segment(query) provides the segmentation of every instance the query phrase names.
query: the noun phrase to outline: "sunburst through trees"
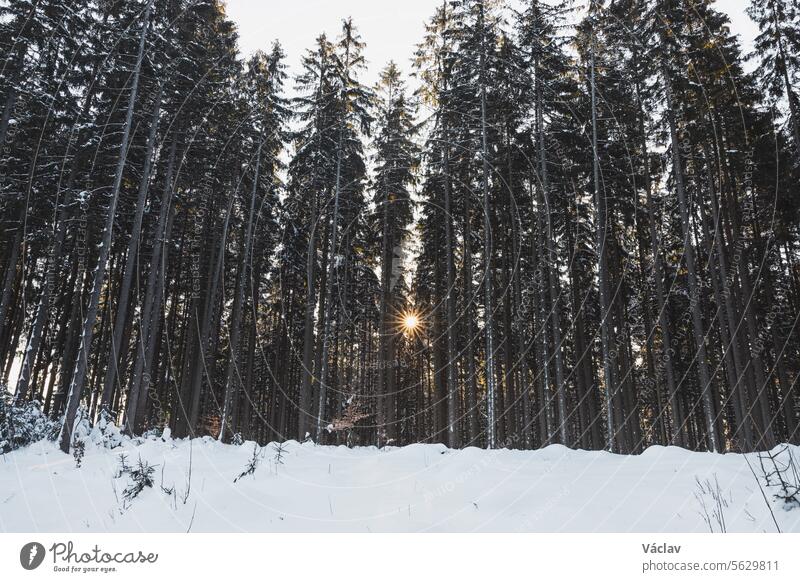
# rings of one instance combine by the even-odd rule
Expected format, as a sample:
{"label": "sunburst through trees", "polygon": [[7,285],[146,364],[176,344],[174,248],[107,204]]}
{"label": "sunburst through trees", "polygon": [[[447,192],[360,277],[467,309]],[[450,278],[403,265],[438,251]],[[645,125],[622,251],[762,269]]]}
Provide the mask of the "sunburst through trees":
{"label": "sunburst through trees", "polygon": [[177,437],[211,435],[224,441],[299,439],[358,445],[442,442],[452,446],[542,447],[551,443],[634,454],[655,443],[699,450],[754,450],[799,440],[800,310],[800,168],[797,89],[800,15],[788,0],[751,0],[748,13],[762,29],[750,64],[726,16],[708,0],[640,0],[575,2],[524,0],[514,5],[498,0],[441,0],[421,32],[416,51],[384,64],[375,86],[366,86],[365,44],[351,18],[332,36],[321,34],[303,56],[298,76],[290,76],[280,44],[243,59],[237,49],[237,33],[220,0],[41,1],[0,2],[0,143],[0,280],[0,377],[4,409],[21,409],[36,401],[62,430],[62,449],[69,450],[75,423],[113,420],[132,434],[168,427]]}

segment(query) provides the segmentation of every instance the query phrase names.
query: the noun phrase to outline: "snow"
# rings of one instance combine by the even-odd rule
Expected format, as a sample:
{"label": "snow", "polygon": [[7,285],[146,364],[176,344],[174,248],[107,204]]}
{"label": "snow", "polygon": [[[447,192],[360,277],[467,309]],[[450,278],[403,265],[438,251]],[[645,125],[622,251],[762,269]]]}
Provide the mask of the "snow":
{"label": "snow", "polygon": [[[0,457],[0,531],[145,532],[257,531],[268,532],[405,532],[528,531],[551,532],[708,532],[701,504],[712,510],[716,505],[697,483],[717,483],[724,499],[723,515],[729,532],[772,532],[777,531],[759,486],[742,455],[689,452],[675,447],[651,447],[639,456],[620,456],[601,451],[572,450],[556,445],[534,451],[465,449],[451,450],[442,445],[419,444],[398,448],[349,448],[290,442],[259,447],[251,441],[238,446],[222,444],[211,438],[175,440],[159,437],[110,439],[96,433],[89,437],[80,469],[73,458],[60,452],[52,441],[42,441]],[[131,485],[130,473],[120,473],[119,453],[125,453],[127,466],[135,466],[140,458],[155,467],[153,487],[146,487],[138,497],[126,502],[122,492]],[[774,498],[775,487],[764,490],[781,531],[800,532],[800,508],[790,508]],[[256,470],[234,481],[252,462],[255,450]],[[755,471],[760,472],[756,455],[747,455]],[[796,458],[800,458],[800,447],[789,447]]]}

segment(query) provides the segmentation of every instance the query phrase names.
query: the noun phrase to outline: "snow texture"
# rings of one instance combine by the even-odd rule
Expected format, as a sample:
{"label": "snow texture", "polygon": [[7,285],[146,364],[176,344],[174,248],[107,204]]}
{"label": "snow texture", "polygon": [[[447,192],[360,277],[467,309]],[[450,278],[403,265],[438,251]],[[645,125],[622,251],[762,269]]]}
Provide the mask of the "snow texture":
{"label": "snow texture", "polygon": [[[298,532],[465,532],[469,531],[548,532],[709,532],[703,504],[716,532],[715,508],[720,506],[728,532],[776,532],[776,526],[767,503],[783,532],[800,532],[800,510],[775,499],[776,487],[760,488],[743,455],[688,452],[677,447],[651,447],[639,456],[619,456],[600,451],[576,451],[557,445],[534,451],[465,449],[451,450],[442,445],[419,444],[398,448],[346,448],[291,441],[262,447],[247,441],[238,446],[222,444],[211,438],[172,440],[169,435],[130,439],[106,428],[89,433],[81,468],[47,439],[0,456],[0,531],[147,532]],[[132,472],[141,462],[153,468],[153,483],[131,498]],[[758,475],[757,455],[746,456]],[[722,497],[721,504],[713,501],[712,489]],[[789,447],[796,458],[800,458],[800,447]]]}

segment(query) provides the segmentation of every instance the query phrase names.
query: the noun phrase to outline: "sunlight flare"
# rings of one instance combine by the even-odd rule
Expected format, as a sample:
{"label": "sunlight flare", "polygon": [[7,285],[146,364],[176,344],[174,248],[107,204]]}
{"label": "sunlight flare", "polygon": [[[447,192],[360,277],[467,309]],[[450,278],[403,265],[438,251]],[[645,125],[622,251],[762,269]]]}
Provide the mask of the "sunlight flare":
{"label": "sunlight flare", "polygon": [[419,319],[417,315],[413,313],[409,313],[404,315],[403,322],[403,326],[406,331],[415,331],[419,325]]}

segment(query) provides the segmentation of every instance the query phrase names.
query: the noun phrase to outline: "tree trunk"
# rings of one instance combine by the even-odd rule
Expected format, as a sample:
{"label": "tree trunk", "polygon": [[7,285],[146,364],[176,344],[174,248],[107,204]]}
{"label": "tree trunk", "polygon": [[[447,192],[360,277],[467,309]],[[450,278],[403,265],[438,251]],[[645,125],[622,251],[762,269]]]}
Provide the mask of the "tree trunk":
{"label": "tree trunk", "polygon": [[488,184],[489,172],[487,133],[487,117],[485,63],[486,52],[484,22],[484,6],[482,0],[479,5],[479,17],[478,26],[481,32],[480,70],[479,81],[481,116],[481,146],[482,168],[482,183],[484,214],[484,290],[485,294],[484,319],[486,345],[485,364],[487,415],[486,445],[488,449],[495,448],[496,425],[495,412],[495,398],[496,382],[494,364],[494,344],[493,333],[494,319],[492,253],[491,210]]}
{"label": "tree trunk", "polygon": [[606,239],[607,235],[605,193],[601,192],[599,172],[599,152],[598,148],[595,70],[595,54],[594,39],[590,46],[590,79],[592,119],[593,184],[596,209],[596,239],[598,259],[598,273],[601,309],[600,317],[601,339],[606,407],[606,413],[607,445],[610,452],[614,452],[615,442],[614,405],[616,389],[614,383],[614,364],[611,352],[610,321],[610,304],[606,255]]}
{"label": "tree trunk", "polygon": [[104,229],[97,266],[94,273],[94,279],[83,327],[81,340],[68,396],[66,413],[59,437],[60,449],[67,454],[71,445],[74,419],[79,405],[87,371],[87,367],[100,295],[102,288],[110,250],[115,214],[129,146],[129,139],[140,74],[153,0],[149,0],[144,16],[136,64],[134,71],[117,167]]}
{"label": "tree trunk", "polygon": [[219,292],[223,284],[225,256],[230,221],[233,211],[233,204],[238,192],[240,178],[237,165],[233,176],[234,191],[229,197],[222,229],[212,265],[211,280],[210,288],[207,293],[196,346],[197,351],[195,362],[199,361],[199,365],[195,364],[190,381],[188,397],[190,404],[185,428],[189,435],[193,433],[198,422],[200,413],[201,399],[203,392],[203,377],[211,386],[213,375],[215,350],[211,348],[211,339],[212,331],[218,318]]}
{"label": "tree trunk", "polygon": [[698,371],[709,446],[712,451],[717,452],[721,449],[717,440],[717,432],[711,384],[712,380],[709,370],[705,344],[705,333],[702,318],[702,307],[695,262],[694,243],[692,236],[689,209],[684,188],[683,171],[680,156],[680,147],[673,105],[672,91],[669,76],[663,71],[664,81],[667,99],[667,112],[672,153],[672,171],[678,198],[684,242],[684,253],[687,269],[693,332],[696,349],[696,363]]}
{"label": "tree trunk", "polygon": [[336,174],[334,196],[334,205],[330,235],[330,254],[328,258],[327,271],[325,286],[325,303],[327,307],[324,318],[320,370],[318,403],[315,436],[316,443],[320,443],[325,415],[326,395],[326,386],[329,363],[330,337],[332,325],[332,310],[334,278],[338,260],[337,245],[338,225],[339,219],[343,134],[344,129],[340,127],[337,148]]}
{"label": "tree trunk", "polygon": [[445,112],[443,117],[444,133],[443,156],[444,204],[446,272],[447,288],[446,293],[447,358],[448,386],[447,394],[448,410],[448,446],[452,448],[459,446],[460,442],[459,433],[457,429],[458,407],[458,359],[455,340],[456,324],[455,283],[455,269],[454,262],[455,248],[453,232],[452,198],[450,172],[450,149],[448,125]]}
{"label": "tree trunk", "polygon": [[477,372],[475,362],[475,344],[474,305],[472,251],[472,207],[470,193],[465,191],[463,198],[463,226],[464,230],[463,239],[462,264],[462,300],[461,331],[462,337],[467,338],[464,350],[464,355],[466,382],[467,432],[472,446],[477,446],[480,436],[477,396]]}
{"label": "tree trunk", "polygon": [[163,85],[160,85],[153,109],[145,156],[134,219],[130,239],[128,244],[125,268],[118,301],[113,334],[111,341],[111,351],[105,377],[101,405],[102,409],[108,409],[118,372],[118,363],[120,355],[124,355],[127,350],[127,346],[121,344],[127,321],[127,313],[130,296],[131,285],[136,268],[141,229],[152,164],[152,157],[155,144],[163,90]]}
{"label": "tree trunk", "polygon": [[[3,281],[3,286],[2,297],[0,300],[0,343],[4,339],[6,328],[5,324],[10,303],[15,280],[17,279],[19,252],[22,245],[23,231],[21,224],[19,224],[13,239]],[[24,210],[20,215],[24,217]]]}
{"label": "tree trunk", "polygon": [[157,296],[157,277],[162,267],[162,255],[166,244],[168,228],[168,221],[171,222],[173,185],[173,178],[176,154],[176,146],[177,138],[173,138],[170,150],[164,185],[157,223],[145,293],[144,303],[140,315],[140,325],[133,370],[128,391],[129,404],[126,415],[125,427],[132,435],[136,425],[137,407],[144,380],[145,392],[149,389],[149,374],[145,377],[142,372],[149,371],[151,362],[147,359],[149,339],[152,335],[151,322],[160,308],[160,301]]}
{"label": "tree trunk", "polygon": [[536,101],[536,120],[541,190],[540,204],[536,211],[545,216],[546,233],[544,250],[547,252],[541,263],[545,271],[549,293],[552,321],[553,346],[555,370],[556,395],[559,419],[558,424],[559,443],[570,446],[568,431],[565,380],[562,350],[560,294],[558,253],[552,227],[551,214],[552,210],[549,197],[549,177],[547,168],[542,89],[537,60],[535,85]]}
{"label": "tree trunk", "polygon": [[229,355],[223,409],[218,440],[223,442],[231,411],[234,395],[238,391],[238,387],[241,376],[238,369],[238,349],[243,305],[245,301],[245,285],[248,263],[249,259],[252,267],[252,259],[251,255],[253,223],[261,163],[261,155],[264,138],[262,133],[256,153],[256,161],[244,243],[237,279],[236,293],[232,310],[230,327]]}

